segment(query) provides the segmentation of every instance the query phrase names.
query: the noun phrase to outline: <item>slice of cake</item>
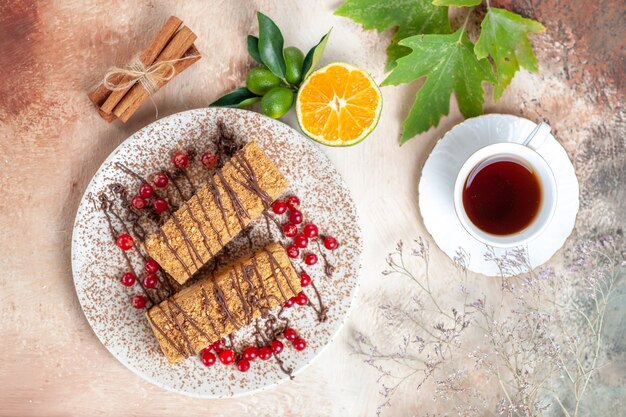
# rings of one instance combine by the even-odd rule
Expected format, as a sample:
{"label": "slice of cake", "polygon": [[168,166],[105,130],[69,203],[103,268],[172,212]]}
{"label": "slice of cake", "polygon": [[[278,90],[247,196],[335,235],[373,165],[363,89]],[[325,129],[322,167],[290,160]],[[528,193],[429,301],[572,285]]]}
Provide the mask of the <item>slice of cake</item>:
{"label": "slice of cake", "polygon": [[245,257],[212,275],[208,273],[192,285],[150,309],[146,314],[149,322],[163,352],[170,363],[177,363],[199,351],[217,340],[250,323],[263,314],[284,303],[301,291],[300,279],[293,267],[283,247],[277,243],[273,243],[256,253]]}
{"label": "slice of cake", "polygon": [[269,208],[273,201],[284,192],[288,185],[286,180],[277,168],[256,143],[250,142],[240,150],[186,202],[168,219],[158,231],[145,241],[146,252],[179,283],[184,283],[265,209]]}

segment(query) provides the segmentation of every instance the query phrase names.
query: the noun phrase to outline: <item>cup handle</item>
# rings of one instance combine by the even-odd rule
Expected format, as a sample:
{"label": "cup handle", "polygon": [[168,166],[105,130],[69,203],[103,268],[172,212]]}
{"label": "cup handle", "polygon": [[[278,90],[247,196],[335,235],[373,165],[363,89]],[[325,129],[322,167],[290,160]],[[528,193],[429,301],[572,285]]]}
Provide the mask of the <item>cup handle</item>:
{"label": "cup handle", "polygon": [[527,146],[536,151],[542,146],[545,141],[549,136],[551,131],[551,126],[544,122],[542,122],[535,127],[535,128],[522,143],[523,145]]}

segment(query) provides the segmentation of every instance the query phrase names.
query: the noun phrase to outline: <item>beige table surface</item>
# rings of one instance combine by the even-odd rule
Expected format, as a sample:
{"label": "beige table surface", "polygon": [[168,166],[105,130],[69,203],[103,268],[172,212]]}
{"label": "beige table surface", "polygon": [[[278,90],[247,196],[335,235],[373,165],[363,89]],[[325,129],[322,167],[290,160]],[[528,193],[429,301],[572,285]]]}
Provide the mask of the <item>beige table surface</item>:
{"label": "beige table surface", "polygon": [[[361,285],[353,314],[337,339],[301,376],[275,389],[242,398],[209,401],[190,398],[159,389],[127,370],[101,345],[82,314],[74,289],[70,266],[70,240],[76,207],[88,182],[106,156],[129,135],[154,120],[154,110],[146,104],[128,124],[102,122],[84,95],[111,63],[122,64],[141,47],[169,14],[180,16],[198,35],[197,45],[205,57],[155,96],[161,116],[205,106],[229,89],[240,85],[251,62],[246,58],[244,35],[256,32],[255,10],[261,10],[275,19],[289,43],[305,48],[315,43],[331,25],[334,29],[323,62],[345,61],[368,69],[379,82],[384,79],[383,65],[389,33],[363,32],[354,22],[331,15],[341,1],[247,1],[243,0],[185,1],[7,1],[0,2],[0,270],[0,416],[137,415],[270,416],[372,416],[379,401],[376,374],[347,347],[353,328],[373,333],[379,324],[370,313],[381,292],[389,289],[381,274],[385,257],[399,238],[428,237],[417,209],[417,185],[422,165],[438,137],[462,119],[454,106],[438,127],[399,148],[400,122],[411,104],[416,85],[383,88],[385,105],[378,129],[359,146],[345,149],[322,149],[333,161],[349,185],[360,212],[365,239]],[[623,1],[611,0],[592,2],[556,0],[491,1],[545,22],[549,32],[535,38],[542,74],[519,73],[500,103],[488,106],[488,111],[517,114],[536,120],[546,118],[573,160],[582,185],[581,208],[574,237],[596,225],[611,227],[624,223],[624,169],[624,46]],[[421,415],[415,397],[408,395],[396,399],[387,415]],[[452,263],[437,249],[433,249],[433,273],[444,275]],[[293,114],[284,120],[295,127]]]}

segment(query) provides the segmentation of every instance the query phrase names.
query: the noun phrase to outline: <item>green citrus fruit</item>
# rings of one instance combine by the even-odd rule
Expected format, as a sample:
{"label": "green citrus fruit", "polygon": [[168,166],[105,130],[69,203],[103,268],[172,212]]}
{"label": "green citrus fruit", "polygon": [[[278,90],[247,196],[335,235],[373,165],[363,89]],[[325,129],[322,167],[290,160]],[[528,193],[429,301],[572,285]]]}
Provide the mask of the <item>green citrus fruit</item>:
{"label": "green citrus fruit", "polygon": [[273,88],[278,86],[280,83],[280,79],[269,70],[265,68],[253,68],[248,71],[246,79],[246,87],[252,92],[259,95],[263,95]]}
{"label": "green citrus fruit", "polygon": [[264,95],[261,101],[261,109],[264,115],[274,118],[280,118],[291,108],[294,99],[294,95],[292,91],[285,87],[275,87]]}
{"label": "green citrus fruit", "polygon": [[302,79],[302,68],[304,59],[304,55],[302,51],[295,47],[288,47],[284,49],[284,56],[286,64],[286,70],[285,77],[287,81],[291,84],[297,85]]}

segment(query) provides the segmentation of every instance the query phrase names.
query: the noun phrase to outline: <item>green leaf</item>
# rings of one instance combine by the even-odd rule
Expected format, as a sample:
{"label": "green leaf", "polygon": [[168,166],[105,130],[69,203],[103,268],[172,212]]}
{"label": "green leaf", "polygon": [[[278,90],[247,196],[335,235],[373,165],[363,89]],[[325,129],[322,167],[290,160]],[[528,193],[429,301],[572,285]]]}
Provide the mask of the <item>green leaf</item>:
{"label": "green leaf", "polygon": [[433,4],[437,6],[445,6],[466,7],[475,6],[481,4],[483,0],[433,0]]}
{"label": "green leaf", "polygon": [[482,114],[483,110],[484,95],[482,81],[495,82],[492,65],[485,59],[478,60],[473,50],[474,46],[463,28],[452,34],[438,35],[418,35],[404,39],[398,43],[412,50],[410,54],[399,59],[396,67],[381,85],[395,85],[406,83],[426,77],[426,81],[417,92],[415,101],[403,125],[401,143],[404,143],[416,135],[438,125],[441,117],[449,113],[450,96],[454,91],[461,112],[466,118]]}
{"label": "green leaf", "polygon": [[283,80],[285,76],[286,66],[283,54],[284,39],[278,26],[268,17],[261,12],[257,12],[259,28],[259,39],[258,46],[261,62],[277,76]]}
{"label": "green leaf", "polygon": [[322,56],[330,35],[332,28],[320,39],[317,45],[310,49],[304,59],[302,68],[303,80],[306,79],[315,68],[319,61]]}
{"label": "green leaf", "polygon": [[366,29],[376,29],[379,33],[392,27],[397,29],[390,45],[387,50],[388,58],[386,69],[390,70],[395,67],[397,59],[408,54],[411,50],[398,44],[400,40],[410,36],[427,33],[432,34],[438,33],[446,34],[451,32],[448,17],[448,7],[438,7],[426,0],[348,0],[335,11],[335,15],[347,17],[360,24]]}
{"label": "green leaf", "polygon": [[257,63],[262,64],[263,64],[259,52],[259,45],[258,47],[259,40],[258,38],[252,35],[248,35],[247,40],[247,49],[249,54]]}
{"label": "green leaf", "polygon": [[244,100],[242,101],[237,105],[235,106],[238,108],[242,108],[247,107],[255,103],[259,102],[262,98],[261,96],[256,96]]}
{"label": "green leaf", "polygon": [[[244,106],[243,102],[248,102],[245,105],[251,104],[261,99],[255,94],[251,92],[245,87],[241,87],[226,94],[221,97],[210,105],[210,107],[235,107]],[[251,102],[248,101],[253,99],[257,99]]]}
{"label": "green leaf", "polygon": [[491,56],[495,64],[497,72],[497,81],[494,91],[494,102],[498,101],[516,73],[521,67],[533,72],[538,72],[537,61],[528,37],[528,33],[540,33],[545,31],[545,26],[531,19],[527,19],[503,9],[490,8],[481,25],[481,33],[474,49],[476,56],[480,59]]}

